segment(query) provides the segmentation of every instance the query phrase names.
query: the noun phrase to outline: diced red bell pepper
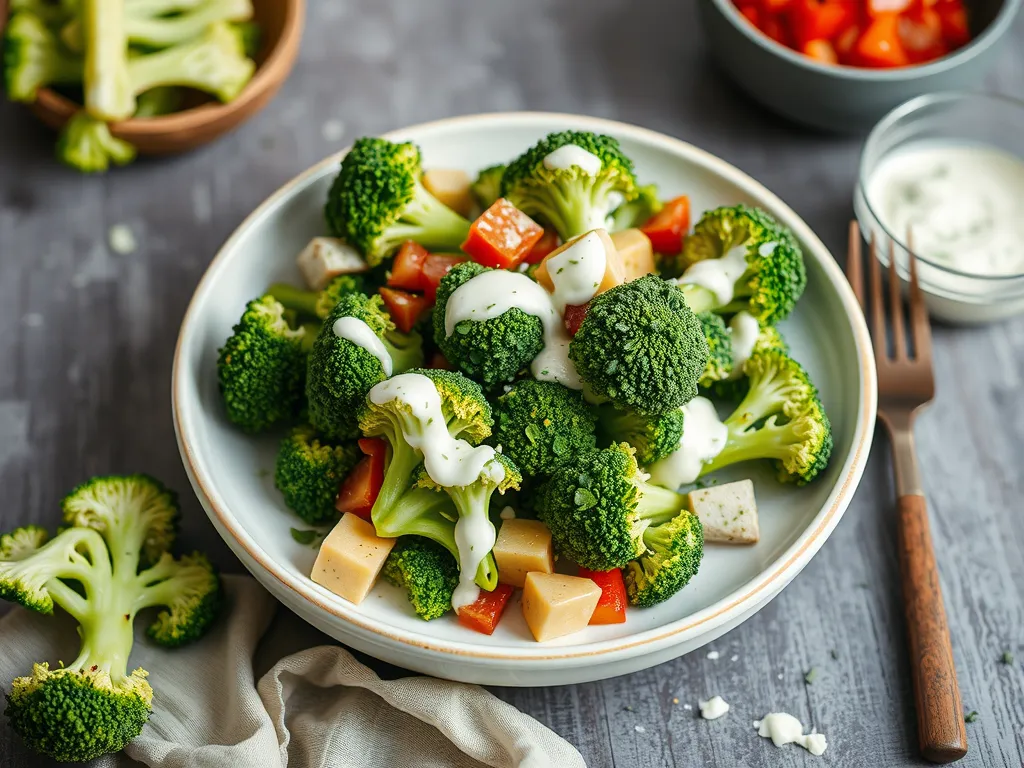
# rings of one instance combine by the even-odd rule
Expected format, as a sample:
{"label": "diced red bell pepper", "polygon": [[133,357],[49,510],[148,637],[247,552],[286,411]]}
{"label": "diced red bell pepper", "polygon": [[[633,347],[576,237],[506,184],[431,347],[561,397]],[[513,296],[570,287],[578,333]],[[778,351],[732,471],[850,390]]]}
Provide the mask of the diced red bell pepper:
{"label": "diced red bell pepper", "polygon": [[388,286],[413,291],[422,290],[422,270],[429,253],[426,248],[413,241],[406,241],[399,249],[393,261],[387,282]]}
{"label": "diced red bell pepper", "polygon": [[741,14],[756,28],[760,31],[761,23],[761,8],[755,5],[741,5],[739,8]]}
{"label": "diced red bell pepper", "polygon": [[489,267],[508,269],[516,267],[530,252],[544,234],[542,227],[504,198],[499,198],[472,224],[468,238],[462,245],[462,249],[476,262]]}
{"label": "diced red bell pepper", "polygon": [[371,511],[383,484],[387,446],[386,441],[379,438],[362,438],[358,443],[365,456],[353,469],[342,483],[335,504],[336,509],[342,513],[350,512],[367,520],[371,520]]}
{"label": "diced red bell pepper", "polygon": [[575,336],[587,313],[589,307],[589,303],[584,305],[566,305],[563,315],[563,322],[570,336]]}
{"label": "diced red bell pepper", "polygon": [[840,63],[848,65],[855,65],[855,50],[861,34],[861,27],[856,24],[849,27],[837,36],[834,42],[834,47],[837,53]]}
{"label": "diced red bell pepper", "polygon": [[591,625],[624,623],[626,619],[626,609],[628,601],[621,570],[617,569],[606,571],[592,571],[588,569],[580,568],[578,576],[590,579],[601,588],[602,593],[589,622]]}
{"label": "diced red bell pepper", "polygon": [[784,22],[785,17],[781,14],[770,14],[763,11],[760,15],[759,29],[768,37],[781,45],[792,48],[794,44],[792,35],[789,28]]}
{"label": "diced red bell pepper", "polygon": [[902,14],[898,24],[898,32],[900,40],[909,57],[913,63],[922,63],[940,58],[948,53],[949,49],[944,39],[940,15],[934,9],[922,5]]}
{"label": "diced red bell pepper", "polygon": [[690,202],[688,196],[684,195],[667,202],[660,211],[649,219],[640,229],[651,241],[653,249],[657,253],[667,255],[676,255],[682,251],[683,239],[690,226]]}
{"label": "diced red bell pepper", "polygon": [[454,370],[449,361],[445,357],[444,355],[437,351],[435,351],[431,356],[426,367],[430,369],[450,370]]}
{"label": "diced red bell pepper", "polygon": [[812,40],[831,40],[857,21],[858,15],[856,5],[848,0],[795,0],[787,14],[795,45],[799,49]]}
{"label": "diced red bell pepper", "polygon": [[767,13],[780,13],[788,9],[792,4],[794,0],[760,0],[761,6]]}
{"label": "diced red bell pepper", "polygon": [[560,244],[560,239],[557,233],[552,229],[545,229],[542,236],[523,260],[526,264],[535,264],[539,263],[549,254],[556,250]]}
{"label": "diced red bell pepper", "polygon": [[482,589],[476,601],[458,609],[458,621],[465,627],[484,634],[491,635],[496,627],[513,592],[513,586],[505,584],[499,584],[491,593]]}
{"label": "diced red bell pepper", "polygon": [[955,49],[961,47],[970,41],[970,32],[966,8],[960,0],[942,0],[935,5],[935,9],[940,17],[944,40],[951,49]]}
{"label": "diced red bell pepper", "polygon": [[442,279],[455,265],[467,261],[467,257],[451,254],[438,254],[432,253],[425,260],[422,271],[422,289],[430,304],[434,304],[438,287]]}
{"label": "diced red bell pepper", "polygon": [[431,306],[432,302],[424,296],[388,287],[381,287],[379,291],[383,299],[385,306],[397,329],[403,333],[408,333],[412,330],[423,315]]}
{"label": "diced red bell pepper", "polygon": [[906,66],[911,63],[900,39],[898,29],[900,16],[894,13],[877,15],[867,27],[856,45],[855,54],[859,63],[863,66],[879,68],[888,68]]}

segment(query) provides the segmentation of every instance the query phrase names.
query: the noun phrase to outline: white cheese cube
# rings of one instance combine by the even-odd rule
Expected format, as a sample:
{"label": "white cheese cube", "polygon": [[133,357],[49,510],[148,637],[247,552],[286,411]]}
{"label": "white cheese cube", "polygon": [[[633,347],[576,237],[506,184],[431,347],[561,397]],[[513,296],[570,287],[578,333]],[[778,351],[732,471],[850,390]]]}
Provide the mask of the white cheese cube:
{"label": "white cheese cube", "polygon": [[396,539],[378,537],[371,523],[351,513],[346,513],[322,543],[311,573],[311,579],[332,592],[354,603],[360,603],[372,588]]}
{"label": "white cheese cube", "polygon": [[645,275],[655,273],[656,269],[652,244],[648,236],[637,228],[619,231],[611,234],[611,239],[617,250],[624,265],[625,271],[625,281],[629,282]]}
{"label": "white cheese cube", "polygon": [[695,490],[688,494],[688,507],[702,522],[705,541],[734,544],[753,544],[759,540],[759,529],[757,511],[752,480],[746,480]]}
{"label": "white cheese cube", "polygon": [[547,526],[539,521],[524,519],[508,519],[503,522],[492,551],[499,571],[499,582],[523,588],[527,573],[532,572],[552,573],[554,569],[553,547],[551,533]]}
{"label": "white cheese cube", "polygon": [[471,193],[471,180],[467,173],[461,170],[453,169],[431,169],[424,172],[421,180],[424,187],[443,204],[465,217],[469,216],[475,205],[475,201]]}
{"label": "white cheese cube", "polygon": [[527,574],[522,597],[522,607],[525,620],[536,640],[542,642],[583,630],[588,624],[602,593],[601,589],[590,579],[560,574],[531,572]]}
{"label": "white cheese cube", "polygon": [[340,239],[331,237],[314,237],[298,255],[297,264],[309,287],[314,290],[322,290],[334,278],[343,274],[366,272],[369,267],[357,250]]}

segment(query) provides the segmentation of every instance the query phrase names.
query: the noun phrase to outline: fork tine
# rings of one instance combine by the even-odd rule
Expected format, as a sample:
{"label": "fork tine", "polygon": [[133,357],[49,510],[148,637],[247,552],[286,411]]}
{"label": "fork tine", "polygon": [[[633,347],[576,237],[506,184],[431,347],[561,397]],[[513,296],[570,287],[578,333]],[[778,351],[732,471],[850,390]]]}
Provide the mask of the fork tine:
{"label": "fork tine", "polygon": [[871,331],[874,343],[876,362],[880,363],[888,358],[886,330],[880,263],[877,257],[877,247],[875,233],[872,232],[869,244],[869,258],[871,310]]}
{"label": "fork tine", "polygon": [[857,220],[850,222],[849,233],[848,255],[846,265],[846,274],[856,298],[862,309],[866,311],[864,288],[862,251],[860,230]]}
{"label": "fork tine", "polygon": [[912,228],[908,227],[907,238],[907,249],[910,262],[909,270],[910,282],[910,308],[911,330],[914,342],[915,352],[915,358],[919,361],[931,364],[931,338],[929,317],[927,307],[918,280],[916,263],[917,259],[913,246],[913,239]]}
{"label": "fork tine", "polygon": [[902,290],[896,264],[895,242],[890,237],[888,245],[888,255],[889,261],[888,276],[890,300],[890,320],[892,327],[894,356],[895,360],[907,360],[907,346],[904,322],[904,310],[902,296]]}

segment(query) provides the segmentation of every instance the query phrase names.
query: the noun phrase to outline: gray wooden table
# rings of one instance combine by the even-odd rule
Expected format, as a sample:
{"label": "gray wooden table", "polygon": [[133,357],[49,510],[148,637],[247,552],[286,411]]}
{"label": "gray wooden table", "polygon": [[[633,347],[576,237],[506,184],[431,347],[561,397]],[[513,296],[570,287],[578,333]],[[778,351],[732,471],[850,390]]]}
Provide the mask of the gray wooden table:
{"label": "gray wooden table", "polygon": [[[681,137],[725,158],[768,185],[800,213],[841,259],[860,141],[815,135],[766,115],[741,96],[710,66],[690,1],[536,0],[489,4],[467,0],[379,0],[369,3],[324,0],[312,3],[302,54],[290,81],[270,108],[234,135],[187,157],[143,162],[101,178],[81,178],[51,160],[53,139],[21,108],[0,104],[0,531],[31,520],[54,524],[61,495],[91,473],[149,471],[187,493],[170,420],[170,365],[177,329],[191,292],[218,246],[249,211],[280,184],[358,135],[462,113],[527,109],[585,113],[620,119]],[[575,743],[591,766],[899,766],[916,764],[914,720],[894,548],[892,490],[884,441],[879,441],[854,502],[835,534],[801,576],[758,615],[711,646],[722,653],[716,662],[700,652],[647,671],[598,683],[545,689],[495,689],[496,693]],[[964,706],[979,715],[968,727],[971,750],[962,766],[1021,766],[1024,746],[1024,486],[1020,468],[1024,450],[1024,323],[1023,319],[980,329],[936,329],[937,403],[917,428]],[[780,751],[754,735],[750,720],[780,708],[825,731],[831,745],[822,759],[791,746]],[[190,494],[184,493],[184,546],[206,549],[226,571],[242,570]],[[1024,17],[985,87],[1024,98]],[[707,724],[683,706],[716,692],[735,705],[727,718]],[[0,767],[43,766],[0,725]],[[282,608],[274,633],[292,645],[324,641]],[[140,241],[136,253],[117,256],[106,244],[109,227],[124,223]],[[1017,654],[1015,666],[999,663],[1004,649]],[[812,686],[803,680],[811,666],[819,670]],[[399,674],[373,661],[382,674]]]}

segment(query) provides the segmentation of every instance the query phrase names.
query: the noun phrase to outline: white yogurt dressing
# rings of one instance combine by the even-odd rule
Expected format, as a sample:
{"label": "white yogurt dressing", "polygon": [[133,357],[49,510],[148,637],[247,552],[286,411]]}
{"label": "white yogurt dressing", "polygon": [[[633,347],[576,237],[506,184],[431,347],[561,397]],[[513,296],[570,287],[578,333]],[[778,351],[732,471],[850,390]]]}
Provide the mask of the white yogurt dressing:
{"label": "white yogurt dressing", "polygon": [[595,230],[579,237],[561,252],[548,260],[547,269],[554,288],[551,299],[558,314],[564,314],[566,305],[583,305],[590,301],[596,293],[604,277],[607,264],[607,254],[604,241]]}
{"label": "white yogurt dressing", "polygon": [[1024,273],[1024,160],[993,146],[959,144],[936,141],[919,141],[891,153],[882,159],[867,181],[866,195],[878,218],[890,233],[902,240],[912,228],[915,252],[927,259],[966,273],[988,276]]}
{"label": "white yogurt dressing", "polygon": [[720,718],[728,712],[730,708],[729,704],[720,696],[717,695],[706,701],[702,700],[698,701],[701,717],[707,720],[712,720]]}
{"label": "white yogurt dressing", "polygon": [[[409,409],[419,428],[410,433],[403,429],[403,436],[409,444],[423,455],[425,470],[434,482],[445,487],[471,485],[486,471],[496,483],[504,479],[504,468],[494,460],[496,449],[486,445],[474,446],[462,439],[453,437],[449,434],[436,387],[429,378],[421,374],[404,373],[373,386],[369,393],[369,400],[376,405],[383,405],[394,400],[401,402]],[[493,547],[497,533],[487,517],[487,509],[481,509],[478,514],[460,517],[456,523],[455,534],[460,563],[460,581],[453,597],[453,607],[457,609],[476,600],[480,591],[474,582],[480,564]]]}
{"label": "white yogurt dressing", "polygon": [[560,147],[547,155],[542,162],[548,170],[568,170],[574,166],[578,166],[585,174],[593,176],[600,172],[602,165],[601,159],[592,153],[578,146],[569,143]]}
{"label": "white yogurt dressing", "polygon": [[365,322],[355,317],[345,316],[336,320],[333,326],[334,335],[349,341],[365,350],[379,360],[383,369],[385,376],[390,377],[393,372],[393,362],[387,349],[379,338]]}
{"label": "white yogurt dressing", "polygon": [[707,259],[694,263],[675,281],[679,284],[697,285],[704,288],[714,295],[719,305],[726,305],[732,300],[736,281],[743,275],[747,267],[746,255],[748,250],[747,245],[740,245],[731,249],[719,259]]}
{"label": "white yogurt dressing", "polygon": [[648,467],[653,484],[674,490],[682,485],[694,482],[699,476],[705,464],[715,458],[725,447],[728,437],[728,428],[722,423],[712,402],[706,398],[698,396],[682,407],[684,414],[684,430],[677,449],[668,456]]}
{"label": "white yogurt dressing", "polygon": [[754,721],[753,726],[758,729],[758,736],[770,738],[776,747],[780,747],[790,743],[795,743],[807,749],[812,755],[819,756],[823,754],[827,747],[827,741],[824,734],[817,733],[803,734],[803,726],[797,718],[787,713],[768,713],[761,721]]}
{"label": "white yogurt dressing", "polygon": [[733,354],[734,366],[729,378],[734,380],[742,376],[743,366],[752,354],[761,331],[760,326],[756,318],[745,310],[734,315],[729,324]]}
{"label": "white yogurt dressing", "polygon": [[551,295],[538,284],[525,275],[504,270],[492,270],[480,274],[463,284],[452,293],[445,310],[445,328],[447,336],[451,336],[457,324],[465,320],[482,321],[497,317],[513,307],[538,318],[543,325],[544,347],[531,364],[531,371],[536,380],[555,381],[569,388],[578,390],[582,388],[582,383],[574,365],[567,355],[570,338],[560,315],[555,309]]}

